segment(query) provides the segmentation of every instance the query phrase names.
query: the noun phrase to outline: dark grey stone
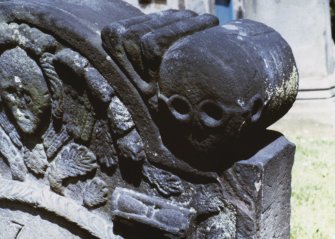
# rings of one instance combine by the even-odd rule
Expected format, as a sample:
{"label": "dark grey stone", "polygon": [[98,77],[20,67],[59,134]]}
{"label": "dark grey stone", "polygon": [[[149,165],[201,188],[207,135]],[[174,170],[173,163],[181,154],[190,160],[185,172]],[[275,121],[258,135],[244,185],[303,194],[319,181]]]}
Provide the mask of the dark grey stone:
{"label": "dark grey stone", "polygon": [[195,12],[171,10],[147,15],[119,0],[12,0],[0,1],[0,238],[99,238],[103,239],[162,238],[212,239],[223,238],[289,238],[290,194],[291,170],[295,147],[281,135],[265,129],[284,115],[291,108],[297,93],[298,75],[292,51],[284,39],[274,30],[263,24],[248,20],[238,20],[219,27],[217,17],[207,14],[198,16]]}
{"label": "dark grey stone", "polygon": [[11,112],[11,114],[19,128],[23,132],[29,134],[34,133],[41,124],[41,120],[50,104],[50,94],[49,96],[47,85],[43,78],[42,71],[38,66],[27,54],[23,49],[18,47],[4,52],[3,52],[0,59],[0,74],[1,80],[0,84],[1,94],[4,103]]}
{"label": "dark grey stone", "polygon": [[154,229],[157,229],[163,233],[172,234],[172,236],[181,237],[185,237],[190,228],[190,224],[195,212],[191,209],[186,209],[172,204],[168,201],[154,197],[152,197],[126,189],[116,188],[112,196],[112,200],[113,216],[115,221],[124,220],[129,224],[134,223],[145,224]]}
{"label": "dark grey stone", "polygon": [[225,198],[237,207],[237,238],[290,238],[290,207],[291,185],[291,171],[293,163],[295,150],[295,146],[282,136],[274,140],[259,151],[249,159],[238,162],[223,174],[222,184],[223,184]]}

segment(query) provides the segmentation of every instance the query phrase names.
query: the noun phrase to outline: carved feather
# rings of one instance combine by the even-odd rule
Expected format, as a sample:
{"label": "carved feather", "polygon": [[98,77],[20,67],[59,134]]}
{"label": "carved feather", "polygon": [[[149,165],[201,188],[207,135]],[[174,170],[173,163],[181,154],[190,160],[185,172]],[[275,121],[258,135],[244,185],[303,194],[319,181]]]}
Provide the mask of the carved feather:
{"label": "carved feather", "polygon": [[31,152],[27,149],[24,154],[24,161],[25,163],[28,168],[29,169],[36,174],[40,175],[44,175],[49,165],[48,160],[47,162],[47,157],[45,153],[44,148],[42,144],[37,144]]}
{"label": "carved feather", "polygon": [[84,146],[79,145],[74,143],[71,143],[63,148],[61,152],[57,155],[56,159],[52,162],[50,167],[48,171],[48,177],[50,186],[54,191],[58,193],[63,194],[64,188],[62,183],[65,179],[72,178],[85,175],[90,172],[97,168],[96,157],[89,149]]}
{"label": "carved feather", "polygon": [[4,132],[2,128],[0,126],[0,154],[8,161],[11,172],[13,179],[21,181],[24,181],[27,173],[27,169],[25,166],[21,152],[17,149],[10,139],[8,135]]}
{"label": "carved feather", "polygon": [[179,177],[168,172],[154,167],[153,166],[145,165],[143,168],[143,174],[150,184],[157,188],[158,191],[164,196],[168,197],[173,195],[177,195],[181,194],[184,189],[181,179]]}
{"label": "carved feather", "polygon": [[59,132],[56,132],[52,124],[51,124],[47,131],[43,136],[43,144],[46,149],[46,152],[47,156],[49,159],[54,157],[55,155],[60,149],[70,138],[70,137],[67,132],[67,130],[64,126]]}
{"label": "carved feather", "polygon": [[19,134],[13,125],[9,120],[4,111],[0,112],[0,125],[6,133],[10,138],[13,143],[18,147],[20,148],[23,146],[21,140],[21,138]]}
{"label": "carved feather", "polygon": [[100,205],[106,203],[107,200],[108,190],[106,183],[101,179],[99,178],[95,178],[87,184],[84,191],[84,197],[83,202],[86,207],[95,207]]}
{"label": "carved feather", "polygon": [[100,164],[108,168],[112,168],[117,166],[118,160],[118,156],[115,148],[113,142],[111,135],[110,135],[107,123],[103,121],[97,121],[94,128],[92,136],[91,144],[90,148],[95,154]]}

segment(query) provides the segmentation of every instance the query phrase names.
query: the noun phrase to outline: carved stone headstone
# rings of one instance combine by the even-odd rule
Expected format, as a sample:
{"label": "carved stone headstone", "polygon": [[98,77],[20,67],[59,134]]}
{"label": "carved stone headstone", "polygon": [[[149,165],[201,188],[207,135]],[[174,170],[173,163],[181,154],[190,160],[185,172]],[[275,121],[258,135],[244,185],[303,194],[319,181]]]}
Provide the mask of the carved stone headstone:
{"label": "carved stone headstone", "polygon": [[14,0],[0,1],[0,238],[99,238],[103,239],[122,238],[186,238],[190,239],[215,238],[289,238],[290,198],[290,177],[295,147],[280,134],[265,129],[290,110],[297,93],[298,75],[291,49],[278,33],[263,24],[247,20],[237,21],[218,27],[218,20],[212,15],[198,15],[190,11],[168,11],[147,15],[119,0],[102,1],[42,0],[26,1]]}

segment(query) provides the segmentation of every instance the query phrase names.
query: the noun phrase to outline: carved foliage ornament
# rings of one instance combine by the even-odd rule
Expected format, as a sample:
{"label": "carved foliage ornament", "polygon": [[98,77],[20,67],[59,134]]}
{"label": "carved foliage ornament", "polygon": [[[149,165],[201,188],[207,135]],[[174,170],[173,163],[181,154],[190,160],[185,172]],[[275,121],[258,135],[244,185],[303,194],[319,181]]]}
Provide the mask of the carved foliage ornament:
{"label": "carved foliage ornament", "polygon": [[[116,169],[119,157],[136,161],[145,159],[144,146],[127,109],[115,94],[113,88],[97,70],[91,66],[86,58],[58,43],[55,38],[25,24],[0,23],[0,86],[1,90],[0,113],[0,155],[8,165],[13,179],[22,181],[33,182],[37,185],[50,185],[50,189],[63,196],[57,196],[45,189],[39,194],[25,184],[18,184],[15,192],[11,190],[10,182],[5,179],[1,179],[6,186],[2,189],[3,199],[28,204],[40,204],[40,207],[79,225],[85,231],[100,238],[118,238],[113,235],[112,229],[104,230],[104,224],[112,228],[112,224],[108,222],[98,223],[93,227],[80,219],[86,213],[88,217],[97,217],[83,208],[79,209],[80,205],[90,208],[109,208],[106,204],[110,189],[103,178],[108,176],[97,171],[98,163],[108,171]],[[103,103],[104,113],[95,112],[91,102]],[[20,196],[20,190],[31,190],[31,199]],[[68,202],[61,197],[72,198],[73,202]],[[53,206],[49,205],[51,198],[54,198]],[[76,204],[75,208],[70,208],[69,203]],[[72,217],[79,212],[78,219]]]}

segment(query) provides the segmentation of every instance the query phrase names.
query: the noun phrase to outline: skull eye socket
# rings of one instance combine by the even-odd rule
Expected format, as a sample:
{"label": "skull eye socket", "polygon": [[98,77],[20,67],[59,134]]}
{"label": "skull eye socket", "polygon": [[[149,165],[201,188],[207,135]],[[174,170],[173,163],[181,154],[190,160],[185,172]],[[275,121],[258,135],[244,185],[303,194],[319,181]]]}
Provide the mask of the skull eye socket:
{"label": "skull eye socket", "polygon": [[222,120],[224,115],[224,112],[222,108],[217,103],[210,101],[205,101],[200,104],[200,118],[203,124],[208,127],[212,127],[211,128],[220,126],[222,124]]}
{"label": "skull eye socket", "polygon": [[174,97],[171,101],[171,105],[174,109],[174,110],[180,114],[184,115],[189,113],[190,111],[190,107],[186,101],[180,97]]}
{"label": "skull eye socket", "polygon": [[174,95],[170,97],[168,101],[168,106],[170,111],[175,118],[180,121],[189,121],[191,118],[192,107],[189,102],[185,97],[178,95]]}

